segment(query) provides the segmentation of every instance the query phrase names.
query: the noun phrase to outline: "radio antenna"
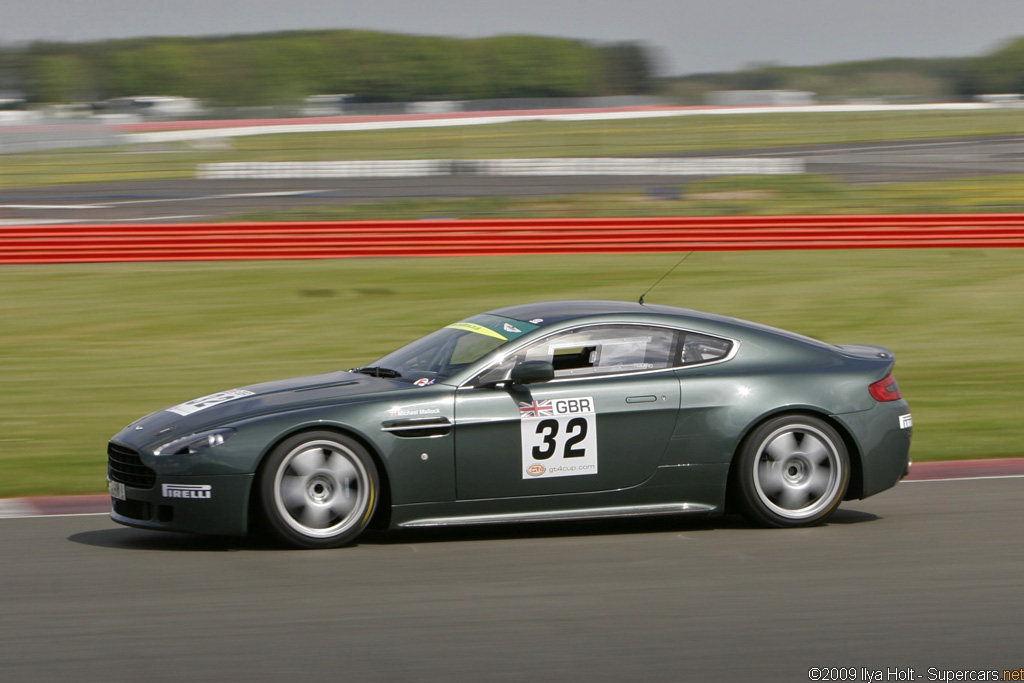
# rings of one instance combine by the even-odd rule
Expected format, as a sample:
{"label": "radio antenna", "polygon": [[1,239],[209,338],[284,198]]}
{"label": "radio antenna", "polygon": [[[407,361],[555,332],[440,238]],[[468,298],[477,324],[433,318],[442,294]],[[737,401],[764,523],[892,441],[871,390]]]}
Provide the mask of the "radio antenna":
{"label": "radio antenna", "polygon": [[645,296],[659,284],[690,256],[695,252],[691,251],[683,255],[683,257],[667,272],[639,297],[638,303],[643,306]]}

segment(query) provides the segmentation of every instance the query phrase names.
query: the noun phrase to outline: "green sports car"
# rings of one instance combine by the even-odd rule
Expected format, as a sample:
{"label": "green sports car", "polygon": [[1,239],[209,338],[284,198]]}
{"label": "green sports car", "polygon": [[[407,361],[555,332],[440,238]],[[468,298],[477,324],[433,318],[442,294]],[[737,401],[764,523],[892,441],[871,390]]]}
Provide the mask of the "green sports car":
{"label": "green sports car", "polygon": [[750,322],[674,307],[603,301],[557,301],[507,307],[450,324],[362,368],[236,388],[178,404],[138,420],[113,437],[108,446],[108,476],[114,521],[135,527],[229,535],[263,531],[294,547],[321,548],[351,544],[367,526],[389,528],[670,514],[716,515],[735,509],[760,526],[792,527],[819,524],[846,499],[861,499],[894,486],[908,471],[912,418],[893,376],[894,353],[876,345],[834,345]]}

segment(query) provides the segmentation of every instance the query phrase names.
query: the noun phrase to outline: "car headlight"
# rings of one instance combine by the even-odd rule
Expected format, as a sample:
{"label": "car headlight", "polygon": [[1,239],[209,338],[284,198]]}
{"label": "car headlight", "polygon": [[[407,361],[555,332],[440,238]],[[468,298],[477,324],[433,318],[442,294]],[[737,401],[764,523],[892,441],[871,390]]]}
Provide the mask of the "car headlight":
{"label": "car headlight", "polygon": [[237,430],[230,428],[223,428],[194,434],[179,438],[162,445],[153,451],[154,456],[190,455],[195,454],[220,445],[235,434]]}

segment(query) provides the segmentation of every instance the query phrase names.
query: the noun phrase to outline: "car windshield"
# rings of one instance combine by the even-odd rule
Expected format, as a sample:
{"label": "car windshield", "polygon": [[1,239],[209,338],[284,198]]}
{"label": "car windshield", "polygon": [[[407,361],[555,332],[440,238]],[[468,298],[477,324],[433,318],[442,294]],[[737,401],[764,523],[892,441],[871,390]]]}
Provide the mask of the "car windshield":
{"label": "car windshield", "polygon": [[444,380],[483,358],[499,347],[537,328],[537,326],[526,322],[487,314],[483,314],[446,326],[356,370],[368,374],[397,379],[421,386]]}

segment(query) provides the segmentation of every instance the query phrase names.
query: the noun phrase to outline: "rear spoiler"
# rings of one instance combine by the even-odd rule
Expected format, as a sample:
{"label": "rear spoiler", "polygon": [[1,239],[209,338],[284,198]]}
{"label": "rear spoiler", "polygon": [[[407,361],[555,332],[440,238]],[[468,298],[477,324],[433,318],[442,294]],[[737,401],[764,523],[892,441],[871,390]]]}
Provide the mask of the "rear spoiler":
{"label": "rear spoiler", "polygon": [[847,345],[837,345],[842,353],[859,358],[887,360],[895,361],[895,355],[893,351],[887,348],[875,345],[857,344],[849,344]]}

